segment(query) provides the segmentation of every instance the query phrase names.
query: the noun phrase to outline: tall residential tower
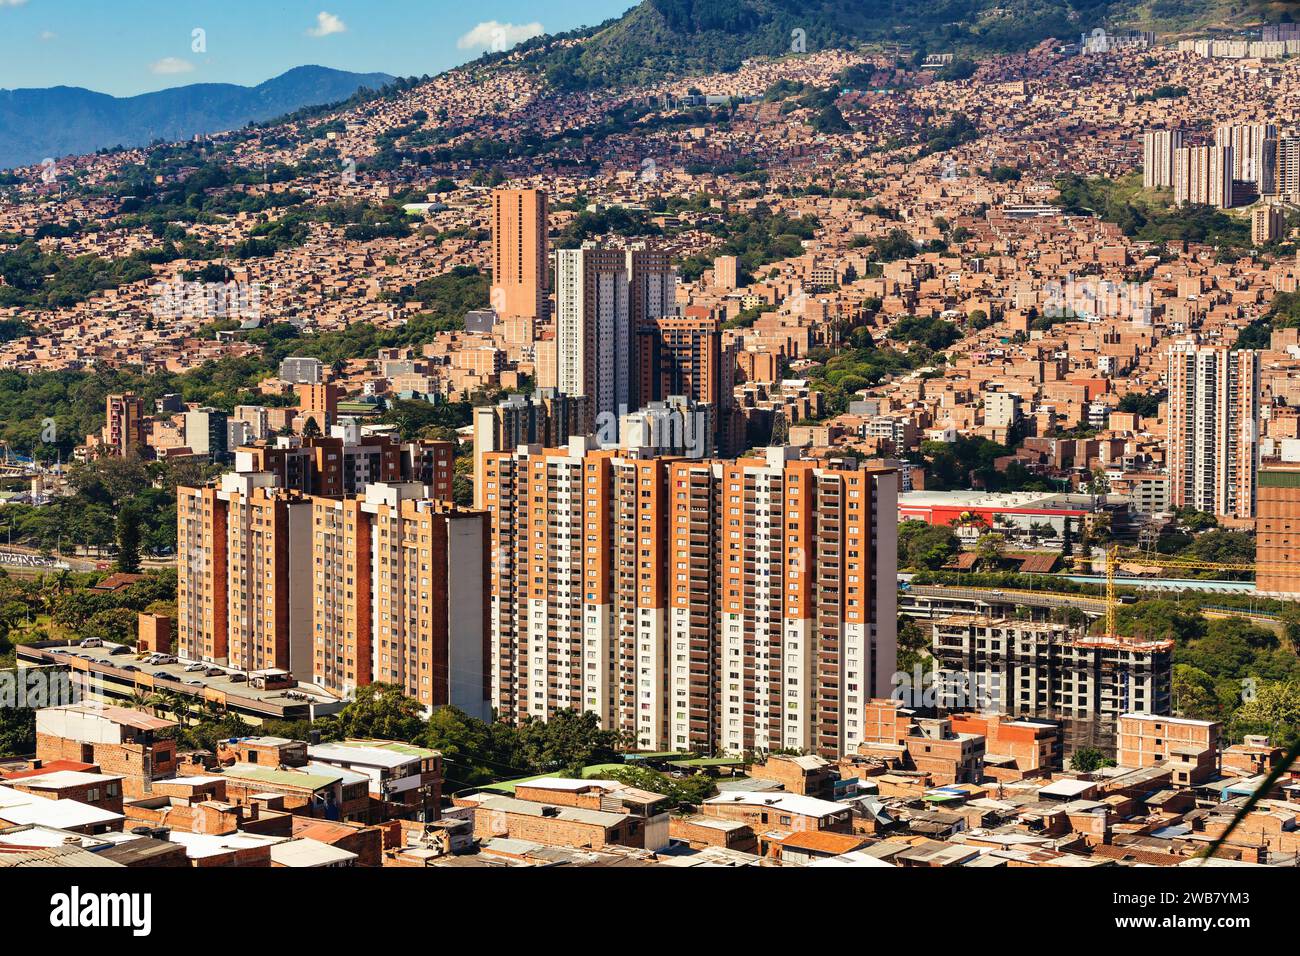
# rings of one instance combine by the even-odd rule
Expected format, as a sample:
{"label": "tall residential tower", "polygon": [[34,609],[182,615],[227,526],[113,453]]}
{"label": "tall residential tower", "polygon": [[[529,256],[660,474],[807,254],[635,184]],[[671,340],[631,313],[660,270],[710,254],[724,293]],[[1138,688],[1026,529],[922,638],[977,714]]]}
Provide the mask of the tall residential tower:
{"label": "tall residential tower", "polygon": [[1236,518],[1254,517],[1259,453],[1260,360],[1257,351],[1230,349],[1226,346],[1179,342],[1170,347],[1168,379],[1168,461],[1171,505]]}
{"label": "tall residential tower", "polygon": [[531,189],[513,190],[499,189],[492,192],[492,260],[493,282],[491,304],[501,317],[546,318],[549,286],[548,201],[545,191]]}

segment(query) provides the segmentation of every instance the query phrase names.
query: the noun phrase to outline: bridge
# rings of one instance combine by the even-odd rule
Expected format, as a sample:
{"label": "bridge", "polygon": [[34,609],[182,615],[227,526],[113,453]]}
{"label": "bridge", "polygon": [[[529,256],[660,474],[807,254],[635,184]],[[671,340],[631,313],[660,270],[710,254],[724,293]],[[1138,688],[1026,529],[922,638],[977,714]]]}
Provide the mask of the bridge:
{"label": "bridge", "polygon": [[1076,594],[1016,589],[1003,589],[957,586],[917,585],[900,588],[900,609],[907,613],[915,612],[934,617],[934,612],[949,613],[969,612],[973,609],[987,614],[995,609],[1021,606],[1053,609],[1064,607],[1077,607],[1094,618],[1104,616],[1106,605],[1104,598]]}
{"label": "bridge", "polygon": [[[950,585],[913,585],[900,582],[899,599],[900,611],[917,616],[934,617],[936,613],[991,613],[996,609],[1014,608],[1019,606],[1052,609],[1064,607],[1077,607],[1090,617],[1104,617],[1106,612],[1106,601],[1103,597],[1057,592],[1022,589],[1004,589]],[[1242,617],[1257,625],[1280,632],[1286,627],[1283,618],[1275,612],[1199,603],[1195,608],[1207,618]]]}

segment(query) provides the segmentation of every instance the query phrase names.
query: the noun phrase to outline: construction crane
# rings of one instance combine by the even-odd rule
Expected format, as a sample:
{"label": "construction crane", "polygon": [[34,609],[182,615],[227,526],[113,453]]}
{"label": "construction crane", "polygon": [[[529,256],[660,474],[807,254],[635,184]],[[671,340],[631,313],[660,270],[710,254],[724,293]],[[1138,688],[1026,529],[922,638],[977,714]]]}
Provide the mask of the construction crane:
{"label": "construction crane", "polygon": [[[1115,593],[1117,567],[1122,562],[1143,566],[1152,566],[1170,570],[1201,571],[1206,570],[1257,573],[1261,570],[1276,570],[1294,573],[1295,566],[1291,564],[1262,562],[1240,563],[1213,562],[1182,558],[1150,557],[1145,554],[1128,557],[1120,556],[1118,545],[1113,545],[1106,550],[1105,567],[1106,589],[1106,636],[1116,636],[1116,609],[1118,604]],[[1091,557],[1081,556],[1075,561],[1091,566]]]}

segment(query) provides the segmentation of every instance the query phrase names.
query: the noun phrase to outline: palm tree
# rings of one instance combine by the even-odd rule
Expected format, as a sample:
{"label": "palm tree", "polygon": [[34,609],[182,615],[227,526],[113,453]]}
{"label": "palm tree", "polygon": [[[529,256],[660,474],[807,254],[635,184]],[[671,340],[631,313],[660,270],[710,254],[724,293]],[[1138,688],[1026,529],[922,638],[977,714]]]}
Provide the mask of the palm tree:
{"label": "palm tree", "polygon": [[128,701],[129,705],[134,709],[146,711],[152,715],[156,715],[156,708],[162,701],[161,696],[154,692],[145,693],[141,688],[137,687],[132,693]]}
{"label": "palm tree", "polygon": [[173,719],[183,723],[190,717],[190,698],[169,688],[155,692],[164,709]]}

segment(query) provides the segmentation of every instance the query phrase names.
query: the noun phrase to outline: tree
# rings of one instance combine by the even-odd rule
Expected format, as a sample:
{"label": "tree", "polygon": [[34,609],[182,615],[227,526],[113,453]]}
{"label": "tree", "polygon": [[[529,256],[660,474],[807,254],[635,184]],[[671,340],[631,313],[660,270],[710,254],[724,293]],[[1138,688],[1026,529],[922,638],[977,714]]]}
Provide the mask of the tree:
{"label": "tree", "polygon": [[557,711],[547,722],[529,718],[518,726],[520,755],[529,765],[541,771],[572,770],[594,763],[610,762],[619,758],[619,751],[630,743],[617,731],[600,729],[598,716],[594,712],[566,709]]}
{"label": "tree", "polygon": [[936,570],[948,562],[960,549],[960,542],[948,525],[931,525],[923,521],[909,520],[900,523],[898,530],[898,563],[901,568],[925,569]]}
{"label": "tree", "polygon": [[1115,762],[1107,758],[1096,748],[1086,747],[1077,750],[1073,753],[1070,763],[1071,769],[1077,772],[1089,773],[1106,766],[1114,766]]}
{"label": "tree", "polygon": [[1161,640],[1174,639],[1180,646],[1203,637],[1206,632],[1206,623],[1204,618],[1194,610],[1185,609],[1176,601],[1159,599],[1141,601],[1136,604],[1120,606],[1117,610],[1116,626],[1120,633],[1126,636],[1148,640]]}
{"label": "tree", "polygon": [[1003,557],[1006,545],[1005,534],[990,532],[980,536],[976,543],[976,552],[982,565],[991,564],[995,566]]}
{"label": "tree", "polygon": [[1236,680],[1246,675],[1255,655],[1246,637],[1238,632],[1221,630],[1192,642],[1187,646],[1180,646],[1175,649],[1174,663],[1186,663],[1204,672],[1216,680]]}
{"label": "tree", "polygon": [[529,775],[533,768],[515,765],[516,740],[515,727],[499,723],[490,723],[471,717],[455,707],[443,706],[434,710],[419,741],[422,745],[438,750],[443,756],[444,773],[453,790],[479,786],[507,777]]}
{"label": "tree", "polygon": [[140,538],[138,513],[134,507],[128,506],[121,510],[117,524],[117,540],[118,546],[117,569],[125,573],[140,573]]}
{"label": "tree", "polygon": [[321,429],[314,416],[309,416],[303,426],[302,430],[302,434],[304,438],[320,437],[321,433]]}
{"label": "tree", "polygon": [[627,785],[665,796],[670,804],[677,809],[692,810],[717,793],[717,788],[713,779],[702,773],[679,778],[673,777],[646,767],[632,764],[601,774]]}
{"label": "tree", "polygon": [[1206,720],[1221,720],[1222,712],[1212,677],[1198,668],[1187,664],[1174,664],[1172,676],[1172,695],[1177,715],[1186,718]]}
{"label": "tree", "polygon": [[884,237],[875,241],[873,245],[876,261],[887,262],[910,257],[916,253],[916,244],[910,234],[902,228],[894,228]]}
{"label": "tree", "polygon": [[1077,606],[1072,605],[1053,608],[1049,618],[1054,622],[1078,628],[1084,627],[1088,622],[1087,613]]}
{"label": "tree", "polygon": [[357,689],[353,700],[335,715],[322,719],[325,726],[342,738],[370,738],[412,742],[423,730],[422,708],[418,701],[405,696],[398,686],[382,683],[375,683]]}
{"label": "tree", "polygon": [[921,664],[927,656],[930,640],[927,627],[908,616],[900,614],[897,627],[897,641],[898,651],[896,668],[901,673],[910,674]]}
{"label": "tree", "polygon": [[911,344],[919,344],[932,351],[940,351],[947,348],[961,338],[961,332],[953,323],[937,318],[924,318],[913,316],[903,316],[889,331],[889,338]]}
{"label": "tree", "polygon": [[1229,728],[1230,736],[1238,739],[1248,734],[1267,735],[1276,746],[1289,747],[1300,735],[1300,682],[1266,682],[1255,685],[1249,699],[1244,701],[1233,716]]}
{"label": "tree", "polygon": [[79,632],[79,636],[86,638],[96,638],[113,644],[135,644],[139,611],[124,607],[117,607],[97,611],[87,619]]}
{"label": "tree", "polygon": [[0,708],[0,757],[19,757],[34,754],[36,747],[35,722],[35,711],[29,708]]}
{"label": "tree", "polygon": [[1216,529],[1207,531],[1196,536],[1192,544],[1187,550],[1194,558],[1211,563],[1246,564],[1254,563],[1256,556],[1255,538],[1251,533]]}
{"label": "tree", "polygon": [[177,728],[176,734],[179,744],[185,748],[215,751],[219,742],[231,738],[247,736],[252,732],[253,728],[237,714],[224,714],[219,716],[207,714],[196,724]]}
{"label": "tree", "polygon": [[812,122],[813,127],[818,133],[829,134],[847,132],[851,131],[851,126],[847,123],[836,103],[829,103],[815,117]]}

